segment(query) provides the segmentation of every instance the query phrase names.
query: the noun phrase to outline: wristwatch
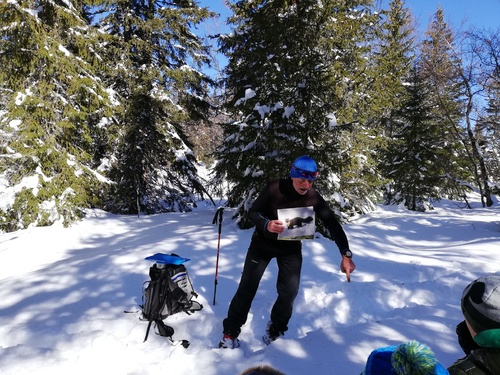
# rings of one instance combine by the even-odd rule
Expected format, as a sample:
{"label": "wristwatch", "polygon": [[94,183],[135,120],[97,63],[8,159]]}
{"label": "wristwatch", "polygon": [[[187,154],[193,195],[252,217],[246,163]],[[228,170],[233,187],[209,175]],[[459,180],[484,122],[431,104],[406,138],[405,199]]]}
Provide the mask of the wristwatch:
{"label": "wristwatch", "polygon": [[353,255],[351,251],[349,250],[347,250],[341,254],[347,258],[352,258],[352,254]]}

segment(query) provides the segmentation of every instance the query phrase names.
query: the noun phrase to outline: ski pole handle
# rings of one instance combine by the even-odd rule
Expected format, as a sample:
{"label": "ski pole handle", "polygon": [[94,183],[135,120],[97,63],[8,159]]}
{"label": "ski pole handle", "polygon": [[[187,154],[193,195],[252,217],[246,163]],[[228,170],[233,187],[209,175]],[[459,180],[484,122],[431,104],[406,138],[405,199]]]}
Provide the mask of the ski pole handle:
{"label": "ski pole handle", "polygon": [[214,217],[213,220],[212,224],[222,223],[223,219],[223,213],[224,207],[219,207],[216,212]]}
{"label": "ski pole handle", "polygon": [[214,289],[213,304],[215,307],[216,303],[216,299],[217,283],[218,285],[217,278],[214,283]]}

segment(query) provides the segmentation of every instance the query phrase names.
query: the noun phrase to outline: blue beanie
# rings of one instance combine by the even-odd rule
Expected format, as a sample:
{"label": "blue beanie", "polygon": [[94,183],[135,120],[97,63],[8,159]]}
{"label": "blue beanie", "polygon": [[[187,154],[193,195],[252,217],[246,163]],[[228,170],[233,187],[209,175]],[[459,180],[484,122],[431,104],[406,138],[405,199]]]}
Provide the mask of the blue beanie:
{"label": "blue beanie", "polygon": [[448,371],[439,363],[431,349],[427,346],[416,341],[411,341],[407,343],[395,346],[390,346],[376,349],[369,356],[363,375],[449,375]]}
{"label": "blue beanie", "polygon": [[307,156],[301,156],[294,161],[291,168],[290,173],[290,177],[295,178],[302,178],[313,181],[317,179],[318,171],[316,163],[311,157]]}

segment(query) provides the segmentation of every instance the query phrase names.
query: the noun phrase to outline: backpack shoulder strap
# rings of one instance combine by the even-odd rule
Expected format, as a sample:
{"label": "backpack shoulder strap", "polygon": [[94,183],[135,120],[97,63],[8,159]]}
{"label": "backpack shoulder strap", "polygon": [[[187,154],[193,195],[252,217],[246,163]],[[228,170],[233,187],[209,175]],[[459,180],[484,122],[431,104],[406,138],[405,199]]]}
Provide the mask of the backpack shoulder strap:
{"label": "backpack shoulder strap", "polygon": [[196,301],[191,301],[191,303],[188,310],[186,311],[188,314],[193,312],[198,311],[203,309],[203,305]]}

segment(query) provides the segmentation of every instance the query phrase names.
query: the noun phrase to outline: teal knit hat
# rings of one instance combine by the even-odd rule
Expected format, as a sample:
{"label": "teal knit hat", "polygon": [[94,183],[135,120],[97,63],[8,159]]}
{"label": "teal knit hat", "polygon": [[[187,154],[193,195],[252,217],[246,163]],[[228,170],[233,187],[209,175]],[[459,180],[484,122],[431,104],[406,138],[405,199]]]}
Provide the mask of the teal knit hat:
{"label": "teal knit hat", "polygon": [[448,371],[439,363],[431,349],[427,346],[416,341],[409,342],[395,346],[390,346],[377,349],[372,352],[369,357],[363,375],[449,375]]}

